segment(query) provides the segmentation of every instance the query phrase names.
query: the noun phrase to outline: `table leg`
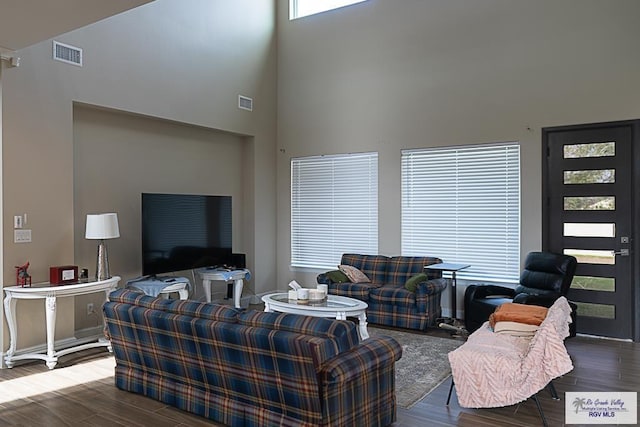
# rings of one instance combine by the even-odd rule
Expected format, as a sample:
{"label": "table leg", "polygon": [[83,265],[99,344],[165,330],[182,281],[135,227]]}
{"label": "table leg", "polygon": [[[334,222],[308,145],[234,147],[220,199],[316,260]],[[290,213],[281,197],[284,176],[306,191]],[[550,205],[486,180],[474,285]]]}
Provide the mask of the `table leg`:
{"label": "table leg", "polygon": [[188,289],[184,288],[179,290],[178,289],[179,297],[182,300],[187,300],[189,296],[189,294]]}
{"label": "table leg", "polygon": [[206,302],[211,302],[211,280],[209,279],[202,279],[202,284],[206,299]]}
{"label": "table leg", "polygon": [[265,307],[264,311],[267,312],[272,312],[273,310],[271,308],[269,303],[267,302],[265,302]]}
{"label": "table leg", "polygon": [[17,334],[16,309],[16,304],[17,300],[13,299],[9,293],[4,300],[4,305],[5,313],[9,329],[10,337],[10,345],[7,353],[5,356],[5,363],[8,368],[12,368],[14,364],[12,358],[15,353],[17,344]]}
{"label": "table leg", "polygon": [[57,358],[55,354],[54,346],[55,340],[56,312],[56,296],[47,296],[45,301],[46,307],[46,330],[47,350],[46,365],[51,369],[53,369],[57,363]]}
{"label": "table leg", "polygon": [[234,292],[233,290],[234,302],[235,308],[241,308],[241,296],[243,288],[243,279],[238,279],[234,281]]}
{"label": "table leg", "polygon": [[367,328],[366,313],[363,311],[362,313],[358,315],[359,323],[359,330],[361,339],[365,340],[369,338],[369,336]]}
{"label": "table leg", "polygon": [[450,280],[451,285],[452,311],[451,318],[455,320],[456,318],[457,320],[457,287],[456,272],[452,270],[452,276]]}
{"label": "table leg", "polygon": [[[99,341],[108,343],[107,344],[107,348],[108,352],[113,353],[113,348],[111,344],[111,341],[106,338],[106,335],[105,337],[99,338]],[[114,290],[112,289],[109,289],[105,290],[105,301],[103,304],[103,308],[105,303],[109,301],[109,294]],[[105,319],[103,317],[103,329],[105,325],[105,323],[104,325]]]}

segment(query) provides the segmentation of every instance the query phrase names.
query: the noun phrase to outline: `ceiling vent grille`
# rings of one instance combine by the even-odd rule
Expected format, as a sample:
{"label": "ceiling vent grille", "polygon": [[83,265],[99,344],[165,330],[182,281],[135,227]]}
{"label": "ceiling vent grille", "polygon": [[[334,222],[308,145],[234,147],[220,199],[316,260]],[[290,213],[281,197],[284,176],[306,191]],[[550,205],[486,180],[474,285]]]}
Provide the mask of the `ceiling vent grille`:
{"label": "ceiling vent grille", "polygon": [[239,95],[238,98],[238,108],[250,111],[252,111],[253,107],[253,99],[245,96]]}
{"label": "ceiling vent grille", "polygon": [[58,42],[53,40],[53,59],[70,64],[82,67],[82,56],[83,52],[81,48],[76,47]]}

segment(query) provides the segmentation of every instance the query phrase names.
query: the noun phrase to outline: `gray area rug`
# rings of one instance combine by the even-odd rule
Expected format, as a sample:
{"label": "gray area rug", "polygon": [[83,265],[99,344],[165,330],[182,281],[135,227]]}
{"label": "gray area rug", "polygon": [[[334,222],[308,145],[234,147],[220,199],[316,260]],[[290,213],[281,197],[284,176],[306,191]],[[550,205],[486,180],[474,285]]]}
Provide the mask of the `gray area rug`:
{"label": "gray area rug", "polygon": [[368,329],[370,336],[389,336],[397,340],[403,349],[402,357],[395,365],[396,397],[397,405],[408,410],[451,375],[451,371],[447,354],[464,343],[462,340],[443,338],[397,330],[377,328],[369,326]]}

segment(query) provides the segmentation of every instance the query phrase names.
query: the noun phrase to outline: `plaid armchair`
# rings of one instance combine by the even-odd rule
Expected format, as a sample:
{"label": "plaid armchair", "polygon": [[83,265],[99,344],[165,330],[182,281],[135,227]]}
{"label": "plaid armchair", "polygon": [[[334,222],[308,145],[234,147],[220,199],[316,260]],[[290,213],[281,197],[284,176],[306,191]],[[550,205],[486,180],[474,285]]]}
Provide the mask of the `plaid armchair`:
{"label": "plaid armchair", "polygon": [[[435,319],[441,316],[441,294],[447,285],[439,271],[425,271],[424,266],[443,262],[439,258],[431,257],[388,256],[378,255],[343,254],[340,264],[350,265],[360,270],[370,279],[370,283],[335,282],[324,272],[317,277],[318,283],[327,284],[332,294],[355,298],[368,303],[367,320],[372,323],[405,328],[422,330],[435,325]],[[420,273],[426,273],[426,279],[418,283],[415,291],[408,290],[405,285],[408,280]]]}
{"label": "plaid armchair", "polygon": [[390,337],[374,337],[360,343],[355,325],[351,322],[288,314],[238,310],[225,306],[186,300],[165,300],[147,296],[132,290],[122,289],[112,292],[104,308],[107,335],[110,339],[116,360],[115,383],[118,388],[143,395],[229,426],[384,426],[393,423],[396,419],[394,365],[403,352],[398,343]]}

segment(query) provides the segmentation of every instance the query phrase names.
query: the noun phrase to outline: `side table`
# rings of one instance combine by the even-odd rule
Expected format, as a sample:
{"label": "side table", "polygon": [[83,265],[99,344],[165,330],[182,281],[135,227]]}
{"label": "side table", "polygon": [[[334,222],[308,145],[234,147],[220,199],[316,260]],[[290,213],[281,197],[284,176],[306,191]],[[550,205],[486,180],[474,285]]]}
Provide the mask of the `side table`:
{"label": "side table", "polygon": [[166,297],[173,292],[178,292],[180,300],[186,300],[189,296],[189,289],[191,284],[188,278],[184,277],[172,277],[167,276],[163,277],[143,277],[127,281],[127,288],[133,288],[141,291],[148,295],[156,297],[160,295]]}
{"label": "side table", "polygon": [[221,281],[226,282],[233,281],[233,298],[235,308],[241,308],[241,296],[243,288],[243,281],[251,279],[251,272],[247,269],[238,269],[234,270],[205,268],[197,271],[202,280],[202,284],[206,299],[207,302],[211,302],[211,281]]}
{"label": "side table", "polygon": [[[105,347],[112,352],[111,343],[105,337],[101,337],[95,342],[82,343],[82,340],[76,340],[76,346],[60,349],[55,349],[55,333],[57,310],[57,297],[72,297],[100,292],[104,292],[107,301],[109,293],[116,288],[120,280],[120,276],[114,276],[109,279],[100,281],[84,282],[62,285],[53,285],[48,283],[40,284],[35,284],[30,287],[11,286],[4,288],[5,297],[4,306],[10,337],[10,346],[4,358],[5,363],[8,368],[12,368],[15,361],[27,359],[39,359],[45,361],[48,368],[53,369],[61,356],[89,348],[100,347]],[[44,300],[44,308],[46,315],[45,325],[46,329],[46,353],[33,351],[20,354],[16,354],[18,333],[17,310],[16,304],[18,299],[39,299]]]}
{"label": "side table", "polygon": [[425,270],[429,270],[445,272],[451,272],[451,277],[449,280],[451,291],[451,312],[450,319],[451,323],[455,325],[457,318],[457,280],[456,273],[471,266],[469,264],[451,263],[439,263],[437,264],[432,264],[424,267]]}

